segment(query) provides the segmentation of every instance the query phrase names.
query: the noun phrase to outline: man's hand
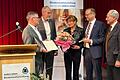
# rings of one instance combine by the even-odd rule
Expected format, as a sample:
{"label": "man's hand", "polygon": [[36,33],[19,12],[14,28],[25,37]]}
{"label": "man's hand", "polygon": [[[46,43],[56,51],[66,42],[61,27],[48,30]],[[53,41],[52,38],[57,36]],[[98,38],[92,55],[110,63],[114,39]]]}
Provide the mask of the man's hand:
{"label": "man's hand", "polygon": [[42,52],[46,52],[44,53],[49,52],[45,49],[42,49]]}
{"label": "man's hand", "polygon": [[54,56],[57,56],[58,55],[58,51],[55,51]]}
{"label": "man's hand", "polygon": [[83,38],[83,42],[86,43],[91,43],[91,39],[85,38]]}
{"label": "man's hand", "polygon": [[120,67],[120,61],[117,60],[115,63],[115,67]]}

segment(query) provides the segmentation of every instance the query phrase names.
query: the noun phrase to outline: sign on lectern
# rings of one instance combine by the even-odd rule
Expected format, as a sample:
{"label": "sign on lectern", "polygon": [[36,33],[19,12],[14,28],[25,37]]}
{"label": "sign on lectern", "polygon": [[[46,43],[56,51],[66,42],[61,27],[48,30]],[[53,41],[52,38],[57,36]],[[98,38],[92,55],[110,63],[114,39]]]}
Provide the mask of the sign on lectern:
{"label": "sign on lectern", "polygon": [[30,73],[36,72],[35,71],[35,58],[34,58],[36,54],[35,51],[37,48],[37,44],[27,44],[25,45],[0,45],[0,80],[30,80]]}

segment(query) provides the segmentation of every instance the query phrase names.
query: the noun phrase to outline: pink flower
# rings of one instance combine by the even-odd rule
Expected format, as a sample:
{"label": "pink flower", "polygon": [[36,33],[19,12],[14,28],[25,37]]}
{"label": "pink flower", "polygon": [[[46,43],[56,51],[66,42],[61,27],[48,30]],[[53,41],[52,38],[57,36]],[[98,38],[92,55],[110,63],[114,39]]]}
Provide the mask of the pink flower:
{"label": "pink flower", "polygon": [[67,51],[68,48],[69,50],[70,46],[71,44],[72,46],[73,38],[70,34],[66,32],[63,32],[59,34],[56,38],[55,42],[58,46],[62,46],[61,47],[63,51],[63,52]]}

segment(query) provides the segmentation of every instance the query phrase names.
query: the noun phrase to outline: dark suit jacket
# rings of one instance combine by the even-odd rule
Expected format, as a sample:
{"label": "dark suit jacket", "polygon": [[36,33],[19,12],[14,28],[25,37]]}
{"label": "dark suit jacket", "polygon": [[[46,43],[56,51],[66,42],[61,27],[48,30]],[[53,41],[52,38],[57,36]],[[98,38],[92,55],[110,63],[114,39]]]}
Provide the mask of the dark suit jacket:
{"label": "dark suit jacket", "polygon": [[[48,20],[50,26],[51,34],[51,40],[54,40],[56,37],[56,33],[55,22],[51,19]],[[47,38],[44,25],[42,20],[41,18],[38,26],[38,29],[41,35],[43,40],[47,39]]]}
{"label": "dark suit jacket", "polygon": [[[84,47],[83,46],[82,43],[79,43],[80,40],[82,40],[84,31],[83,32],[83,28],[81,28],[77,26],[76,27],[72,36],[76,42],[75,44],[81,47],[80,48]],[[64,31],[69,33],[70,35],[71,33],[71,29],[70,28],[66,28],[65,30],[64,28]]]}
{"label": "dark suit jacket", "polygon": [[[52,80],[52,73],[53,69],[54,55],[55,51],[51,51],[49,52],[45,54],[44,55],[44,51],[42,55],[43,63],[45,61],[46,65],[46,71],[47,69],[46,73],[49,75],[49,79]],[[43,22],[42,19],[40,19],[39,24],[37,27],[38,27],[38,31],[39,31],[41,35],[43,40],[46,40],[47,38],[45,30],[45,27]],[[54,40],[56,37],[56,35],[55,22],[51,19],[48,20],[50,26],[51,36],[51,40]],[[43,64],[43,65],[44,65],[45,64]]]}
{"label": "dark suit jacket", "polygon": [[[105,40],[105,24],[103,22],[96,20],[93,26],[93,27],[90,38],[91,39],[93,40],[93,44],[91,45],[90,46],[89,50],[91,54],[94,59],[97,58],[103,57],[102,56],[102,51],[103,53],[102,46],[103,48],[103,43]],[[89,23],[85,24],[84,29],[85,31],[86,29],[88,24]],[[85,49],[84,48],[84,50],[85,50]],[[85,53],[84,52],[84,54],[85,54]]]}
{"label": "dark suit jacket", "polygon": [[114,65],[116,60],[119,60],[120,62],[120,24],[118,23],[117,23],[111,32],[110,35],[108,42],[109,46],[108,45],[108,50],[106,54],[107,62],[109,65]]}

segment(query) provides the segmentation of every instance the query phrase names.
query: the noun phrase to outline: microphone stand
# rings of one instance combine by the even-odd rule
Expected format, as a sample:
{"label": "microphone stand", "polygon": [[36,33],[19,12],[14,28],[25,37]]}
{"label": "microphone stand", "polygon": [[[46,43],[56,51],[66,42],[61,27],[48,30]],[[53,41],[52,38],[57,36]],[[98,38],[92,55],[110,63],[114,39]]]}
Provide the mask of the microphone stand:
{"label": "microphone stand", "polygon": [[15,29],[1,36],[0,35],[0,39],[16,31],[20,29],[18,28]]}

